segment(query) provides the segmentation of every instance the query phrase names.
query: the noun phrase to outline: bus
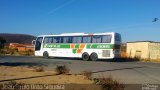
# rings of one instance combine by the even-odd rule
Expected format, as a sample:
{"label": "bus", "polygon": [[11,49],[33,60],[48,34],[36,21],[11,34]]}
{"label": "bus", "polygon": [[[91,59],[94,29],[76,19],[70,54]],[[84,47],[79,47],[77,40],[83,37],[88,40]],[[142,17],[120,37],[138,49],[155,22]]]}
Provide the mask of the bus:
{"label": "bus", "polygon": [[111,59],[118,58],[120,55],[121,36],[119,33],[113,32],[108,32],[104,33],[96,33],[92,34],[82,33],[67,33],[56,35],[41,35],[36,38],[35,43],[35,56],[42,56],[46,58],[53,57],[62,57],[77,58],[81,58],[86,61],[90,60],[95,61],[99,59]]}

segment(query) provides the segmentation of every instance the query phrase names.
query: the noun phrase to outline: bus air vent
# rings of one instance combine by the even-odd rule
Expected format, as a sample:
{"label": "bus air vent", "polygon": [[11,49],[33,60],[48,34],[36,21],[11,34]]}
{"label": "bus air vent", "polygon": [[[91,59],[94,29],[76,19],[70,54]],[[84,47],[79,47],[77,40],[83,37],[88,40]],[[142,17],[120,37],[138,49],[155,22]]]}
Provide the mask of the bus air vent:
{"label": "bus air vent", "polygon": [[102,50],[102,57],[110,57],[110,50]]}

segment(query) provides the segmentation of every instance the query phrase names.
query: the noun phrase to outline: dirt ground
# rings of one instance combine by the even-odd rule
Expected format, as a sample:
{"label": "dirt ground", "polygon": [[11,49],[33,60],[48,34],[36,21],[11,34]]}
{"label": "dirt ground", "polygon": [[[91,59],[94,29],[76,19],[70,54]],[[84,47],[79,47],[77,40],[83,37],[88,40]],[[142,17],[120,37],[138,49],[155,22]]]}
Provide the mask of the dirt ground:
{"label": "dirt ground", "polygon": [[86,79],[86,77],[82,75],[56,75],[56,73],[53,69],[53,71],[47,71],[37,72],[34,67],[18,66],[14,67],[8,66],[0,66],[0,83],[5,83],[11,81],[11,79],[17,79],[13,81],[15,81],[19,83],[32,84],[47,84],[45,83],[50,84],[91,84],[94,83],[90,80]]}

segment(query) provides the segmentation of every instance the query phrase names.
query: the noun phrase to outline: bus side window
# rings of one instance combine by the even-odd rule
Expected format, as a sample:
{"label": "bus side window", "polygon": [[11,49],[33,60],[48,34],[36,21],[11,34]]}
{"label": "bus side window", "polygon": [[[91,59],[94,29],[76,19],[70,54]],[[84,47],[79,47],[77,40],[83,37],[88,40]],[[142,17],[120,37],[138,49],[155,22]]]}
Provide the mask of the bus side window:
{"label": "bus side window", "polygon": [[66,43],[72,43],[73,37],[69,36],[68,38],[68,42]]}
{"label": "bus side window", "polygon": [[48,42],[48,43],[52,43],[53,41],[53,37],[49,37]]}
{"label": "bus side window", "polygon": [[48,38],[46,37],[45,36],[43,43],[47,43],[48,42]]}
{"label": "bus side window", "polygon": [[68,39],[67,41],[67,37],[63,37],[63,43],[67,43]]}
{"label": "bus side window", "polygon": [[82,37],[78,36],[74,36],[76,37],[72,37],[72,43],[81,43],[82,41]]}
{"label": "bus side window", "polygon": [[52,41],[53,37],[45,37],[44,40],[43,44],[44,43],[52,43],[53,39]]}
{"label": "bus side window", "polygon": [[91,43],[91,36],[83,36],[82,43]]}
{"label": "bus side window", "polygon": [[102,43],[110,43],[111,41],[112,36],[110,35],[103,35],[102,38]]}
{"label": "bus side window", "polygon": [[92,43],[101,43],[102,41],[102,36],[98,35],[94,35],[96,36],[92,36]]}
{"label": "bus side window", "polygon": [[82,43],[82,37],[80,36],[78,37],[77,38],[77,43]]}
{"label": "bus side window", "polygon": [[43,43],[48,43],[48,37],[45,37]]}
{"label": "bus side window", "polygon": [[61,37],[53,37],[53,43],[61,43]]}
{"label": "bus side window", "polygon": [[59,43],[63,43],[63,37],[59,37],[60,39],[59,38]]}

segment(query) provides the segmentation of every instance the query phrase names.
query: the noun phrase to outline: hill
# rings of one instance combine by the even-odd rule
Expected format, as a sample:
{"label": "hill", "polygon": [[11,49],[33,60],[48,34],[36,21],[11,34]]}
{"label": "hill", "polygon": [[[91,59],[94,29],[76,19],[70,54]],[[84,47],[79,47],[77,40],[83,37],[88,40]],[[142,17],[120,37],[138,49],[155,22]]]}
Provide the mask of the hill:
{"label": "hill", "polygon": [[27,44],[31,44],[32,40],[33,40],[37,37],[31,35],[23,34],[14,34],[4,33],[0,33],[0,37],[4,38],[6,41],[6,43],[18,43]]}

